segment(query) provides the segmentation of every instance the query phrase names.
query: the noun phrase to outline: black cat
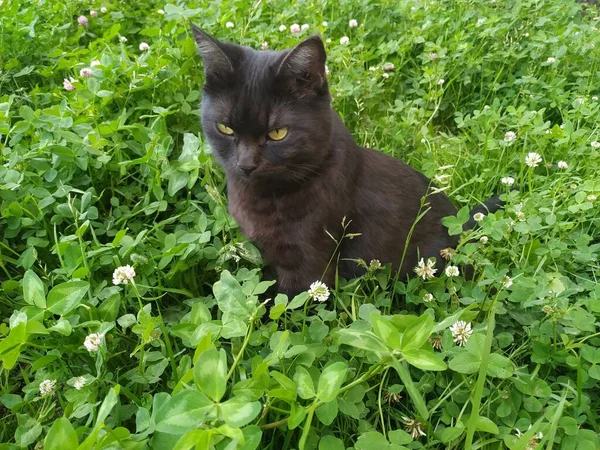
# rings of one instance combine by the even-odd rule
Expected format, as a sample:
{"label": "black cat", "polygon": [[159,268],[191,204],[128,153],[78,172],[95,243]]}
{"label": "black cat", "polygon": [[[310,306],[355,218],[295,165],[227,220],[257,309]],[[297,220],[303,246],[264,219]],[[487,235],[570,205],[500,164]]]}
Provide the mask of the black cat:
{"label": "black cat", "polygon": [[[377,151],[358,146],[332,107],[325,70],[326,55],[323,43],[318,36],[309,37],[291,49],[280,51],[259,51],[219,41],[192,25],[192,32],[204,61],[205,75],[201,113],[203,129],[218,161],[227,171],[229,210],[246,236],[256,243],[266,259],[276,271],[279,291],[292,295],[307,289],[311,283],[322,278],[325,283],[332,285],[337,267],[341,276],[350,278],[361,274],[362,270],[352,259],[377,260],[391,264],[403,275],[411,271],[421,257],[436,257],[438,271],[443,263],[439,256],[439,250],[457,245],[457,238],[449,236],[441,221],[443,217],[457,214],[455,207],[443,193],[431,193],[431,180],[402,162]],[[337,244],[328,234],[339,240],[343,232],[341,224],[344,217],[350,222],[347,232],[360,233],[359,237],[343,240],[339,251],[340,263],[332,265],[324,272]],[[414,229],[403,264],[399,267],[409,232],[421,210],[421,200],[426,195],[427,212]]]}

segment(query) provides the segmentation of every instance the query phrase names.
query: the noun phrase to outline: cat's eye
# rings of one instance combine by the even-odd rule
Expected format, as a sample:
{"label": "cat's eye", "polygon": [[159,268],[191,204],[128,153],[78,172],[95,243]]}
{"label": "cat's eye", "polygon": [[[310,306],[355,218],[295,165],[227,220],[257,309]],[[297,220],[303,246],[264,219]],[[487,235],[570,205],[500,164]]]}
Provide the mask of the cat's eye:
{"label": "cat's eye", "polygon": [[288,133],[288,129],[285,127],[283,128],[279,128],[271,130],[268,134],[268,136],[271,140],[278,141],[282,140],[286,137]]}
{"label": "cat's eye", "polygon": [[230,136],[234,134],[234,130],[229,127],[221,123],[217,123],[217,128],[222,134]]}

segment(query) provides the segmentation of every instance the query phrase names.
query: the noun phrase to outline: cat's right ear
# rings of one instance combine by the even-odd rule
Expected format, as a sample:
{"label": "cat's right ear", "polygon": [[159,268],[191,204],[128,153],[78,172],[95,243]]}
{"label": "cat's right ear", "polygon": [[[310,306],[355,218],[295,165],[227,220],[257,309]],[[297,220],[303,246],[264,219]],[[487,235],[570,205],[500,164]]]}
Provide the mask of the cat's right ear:
{"label": "cat's right ear", "polygon": [[193,24],[191,24],[191,30],[198,48],[199,53],[203,59],[206,78],[213,77],[219,78],[234,73],[233,65],[231,60],[227,55],[221,42],[209,35]]}
{"label": "cat's right ear", "polygon": [[289,87],[299,96],[303,97],[312,93],[323,95],[328,93],[326,74],[326,54],[323,42],[319,36],[314,35],[302,41],[287,53],[279,65],[277,71],[277,75],[285,79],[293,81]]}

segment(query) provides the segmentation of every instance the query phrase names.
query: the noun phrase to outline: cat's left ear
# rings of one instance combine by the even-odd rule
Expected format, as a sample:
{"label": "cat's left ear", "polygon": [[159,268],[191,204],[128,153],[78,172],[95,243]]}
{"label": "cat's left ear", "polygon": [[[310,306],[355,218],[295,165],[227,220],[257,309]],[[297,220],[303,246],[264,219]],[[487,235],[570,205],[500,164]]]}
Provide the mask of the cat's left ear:
{"label": "cat's left ear", "polygon": [[293,90],[301,96],[306,96],[309,91],[322,95],[328,93],[327,86],[325,63],[326,61],[326,54],[323,42],[320,37],[315,35],[304,40],[295,46],[283,59],[279,65],[277,71],[277,75],[294,81]]}
{"label": "cat's left ear", "polygon": [[233,73],[233,64],[231,59],[226,52],[227,49],[226,44],[222,43],[203,31],[193,24],[191,24],[191,30],[199,51],[203,59],[206,76],[208,80],[212,77],[218,79]]}

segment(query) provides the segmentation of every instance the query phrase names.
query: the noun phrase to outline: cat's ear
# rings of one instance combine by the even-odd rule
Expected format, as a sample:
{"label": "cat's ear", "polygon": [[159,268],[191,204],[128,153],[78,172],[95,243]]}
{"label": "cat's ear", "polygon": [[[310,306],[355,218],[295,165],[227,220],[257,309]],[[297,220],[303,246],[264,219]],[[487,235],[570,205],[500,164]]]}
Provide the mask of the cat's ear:
{"label": "cat's ear", "polygon": [[294,81],[294,90],[303,97],[310,91],[319,94],[323,94],[327,93],[327,86],[325,62],[326,62],[326,54],[323,42],[319,36],[311,36],[298,44],[285,56],[279,65],[277,71],[277,75],[286,79]]}
{"label": "cat's ear", "polygon": [[225,47],[221,42],[209,35],[193,24],[191,24],[191,30],[197,45],[199,52],[203,59],[205,72],[207,78],[211,76],[220,77],[230,74],[234,71],[232,62],[226,53]]}

